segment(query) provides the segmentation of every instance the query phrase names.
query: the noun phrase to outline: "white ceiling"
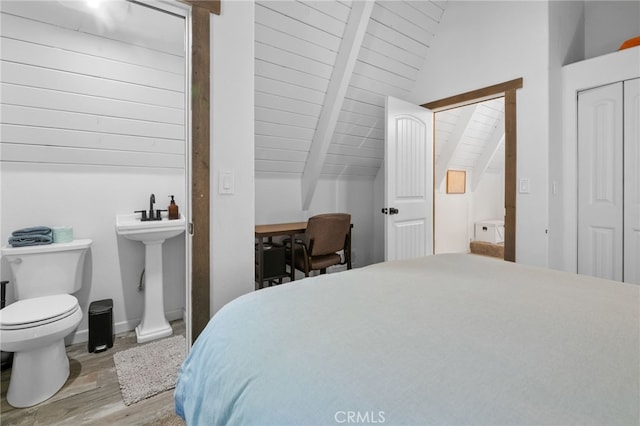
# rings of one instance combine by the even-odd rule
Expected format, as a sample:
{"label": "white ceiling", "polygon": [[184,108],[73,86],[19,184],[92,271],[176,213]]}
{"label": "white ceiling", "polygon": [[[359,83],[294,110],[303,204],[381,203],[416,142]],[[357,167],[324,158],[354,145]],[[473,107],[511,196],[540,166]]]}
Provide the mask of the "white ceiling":
{"label": "white ceiling", "polygon": [[[328,89],[351,8],[351,2],[322,1],[261,1],[256,4],[255,84],[256,120],[256,172],[303,173],[320,115],[325,104]],[[383,158],[384,118],[384,100],[386,95],[408,98],[447,3],[439,1],[381,1],[374,4],[366,28],[366,33],[357,52],[357,59],[340,109],[326,157],[322,158],[323,164],[321,174],[327,176],[351,175],[375,176]]]}
{"label": "white ceiling", "polygon": [[[91,8],[86,1],[72,0],[59,0],[55,1],[47,0],[14,1],[0,0],[4,11],[29,16],[32,20],[50,23],[66,28],[71,28],[78,32],[96,35],[152,49],[170,53],[183,57],[185,48],[185,25],[173,15],[166,13],[159,13],[156,9],[128,1],[103,1],[98,8]],[[156,30],[162,27],[162,31]]]}
{"label": "white ceiling", "polygon": [[504,97],[435,113],[435,168],[436,188],[442,183],[447,169],[467,170],[472,192],[478,183],[483,173],[503,173],[504,166]]}
{"label": "white ceiling", "polygon": [[[320,172],[314,177],[360,176],[375,178],[383,159],[384,145],[384,104],[386,95],[408,100],[446,9],[447,1],[376,1],[369,13],[364,13],[360,23],[367,29],[360,41],[349,35],[350,15],[352,3],[348,1],[284,1],[265,0],[255,3],[255,173],[282,173],[302,177],[304,186],[305,175],[310,173],[312,162]],[[463,112],[455,110],[439,113],[437,152],[443,151],[452,134],[464,136],[447,166],[468,169],[477,166],[483,148],[504,109],[498,100],[474,107],[472,119],[456,131],[456,121]],[[335,125],[335,130],[325,137],[326,149],[322,149],[322,126],[317,125],[321,121]],[[347,83],[343,98],[333,89],[341,77]],[[340,57],[351,57],[354,61],[353,69],[343,66]],[[329,113],[334,110],[337,118],[332,122]],[[351,47],[353,53],[344,54]]]}

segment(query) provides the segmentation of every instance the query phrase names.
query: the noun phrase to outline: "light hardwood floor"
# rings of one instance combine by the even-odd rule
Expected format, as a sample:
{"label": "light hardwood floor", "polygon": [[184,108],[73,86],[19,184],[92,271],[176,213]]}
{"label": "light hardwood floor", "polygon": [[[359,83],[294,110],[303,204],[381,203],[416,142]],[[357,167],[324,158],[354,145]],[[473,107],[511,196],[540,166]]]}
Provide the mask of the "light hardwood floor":
{"label": "light hardwood floor", "polygon": [[[0,422],[3,426],[8,425],[177,425],[185,424],[174,414],[173,390],[167,391],[155,396],[127,406],[123,402],[113,359],[113,355],[117,352],[136,346],[135,331],[117,335],[112,348],[100,353],[88,353],[86,342],[66,347],[70,362],[70,376],[61,390],[51,398],[33,407],[18,409],[10,406],[5,399],[11,370],[1,371],[1,401]],[[185,335],[185,327],[182,319],[171,323],[175,334]]]}

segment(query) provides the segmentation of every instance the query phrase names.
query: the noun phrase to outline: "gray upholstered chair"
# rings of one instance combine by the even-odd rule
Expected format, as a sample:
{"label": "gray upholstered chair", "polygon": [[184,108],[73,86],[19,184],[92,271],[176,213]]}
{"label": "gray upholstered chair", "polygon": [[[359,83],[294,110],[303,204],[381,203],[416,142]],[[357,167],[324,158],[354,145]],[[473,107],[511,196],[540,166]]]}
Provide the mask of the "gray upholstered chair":
{"label": "gray upholstered chair", "polygon": [[[305,277],[308,277],[310,272],[319,269],[321,274],[326,273],[327,267],[342,264],[347,264],[347,269],[351,269],[350,237],[351,219],[350,214],[342,213],[331,213],[329,214],[320,214],[309,218],[305,233],[301,239],[296,239],[294,246],[294,262],[295,268],[305,273]],[[287,249],[291,249],[290,241],[287,241]],[[338,253],[342,251],[342,256]]]}

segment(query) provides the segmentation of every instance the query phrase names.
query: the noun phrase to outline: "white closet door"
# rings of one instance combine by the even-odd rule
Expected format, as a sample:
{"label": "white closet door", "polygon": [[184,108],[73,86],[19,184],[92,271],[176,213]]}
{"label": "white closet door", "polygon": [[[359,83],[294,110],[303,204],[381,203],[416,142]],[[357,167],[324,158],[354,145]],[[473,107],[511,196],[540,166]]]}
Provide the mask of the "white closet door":
{"label": "white closet door", "polygon": [[625,187],[624,194],[625,209],[624,218],[624,282],[640,284],[640,79],[624,81],[624,139],[625,143],[624,162],[624,183]]}
{"label": "white closet door", "polygon": [[622,82],[580,92],[578,98],[578,273],[621,281],[623,277],[623,104],[623,87]]}

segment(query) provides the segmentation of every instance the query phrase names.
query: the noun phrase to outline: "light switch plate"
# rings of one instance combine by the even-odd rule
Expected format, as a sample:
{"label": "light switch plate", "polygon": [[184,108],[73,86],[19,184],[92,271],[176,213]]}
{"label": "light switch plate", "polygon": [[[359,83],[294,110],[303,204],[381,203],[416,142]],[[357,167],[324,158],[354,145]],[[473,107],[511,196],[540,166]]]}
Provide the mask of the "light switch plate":
{"label": "light switch plate", "polygon": [[219,194],[234,194],[235,190],[235,176],[233,170],[225,170],[220,172],[219,179]]}
{"label": "light switch plate", "polygon": [[528,178],[524,178],[519,180],[519,193],[524,194],[529,194],[530,192],[530,181]]}

